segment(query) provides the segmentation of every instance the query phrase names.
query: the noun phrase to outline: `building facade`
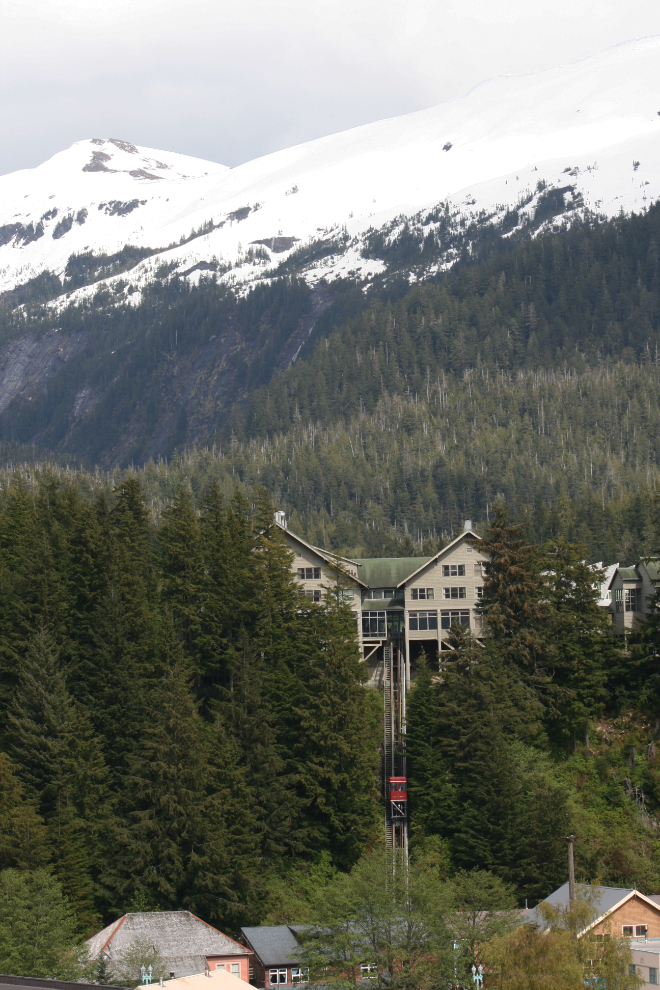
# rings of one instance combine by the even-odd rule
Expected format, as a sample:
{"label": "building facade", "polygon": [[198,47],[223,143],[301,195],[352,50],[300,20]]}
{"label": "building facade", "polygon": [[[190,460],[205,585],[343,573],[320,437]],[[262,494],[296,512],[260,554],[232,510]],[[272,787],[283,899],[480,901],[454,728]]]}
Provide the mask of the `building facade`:
{"label": "building facade", "polygon": [[611,579],[608,589],[610,596],[607,606],[611,614],[615,634],[623,635],[631,631],[635,626],[644,621],[652,609],[651,602],[660,584],[660,560],[648,559],[631,566],[624,567],[618,566]]}
{"label": "building facade", "polygon": [[241,929],[241,938],[244,943],[254,953],[250,971],[250,982],[254,987],[263,988],[278,986],[292,986],[296,984],[306,982],[306,971],[301,967],[300,959],[301,947],[296,936],[301,926],[278,925],[273,926],[245,927]]}
{"label": "building facade", "polygon": [[383,662],[385,649],[390,642],[410,663],[423,651],[432,662],[440,652],[446,649],[450,628],[453,623],[469,628],[478,638],[482,631],[482,618],[477,608],[483,592],[485,554],[479,550],[480,539],[467,521],[463,533],[432,557],[351,559],[335,556],[309,544],[287,528],[283,513],[277,513],[276,518],[294,555],[292,569],[300,585],[301,593],[318,602],[322,601],[325,590],[336,581],[336,569],[341,568],[346,589],[344,593],[353,611],[362,655],[375,677]]}
{"label": "building facade", "polygon": [[248,983],[251,951],[190,912],[181,910],[127,913],[88,940],[87,944],[90,960],[104,960],[111,972],[123,972],[127,955],[136,942],[144,942],[153,945],[165,964],[167,973],[171,979],[203,973],[207,970],[222,970]]}

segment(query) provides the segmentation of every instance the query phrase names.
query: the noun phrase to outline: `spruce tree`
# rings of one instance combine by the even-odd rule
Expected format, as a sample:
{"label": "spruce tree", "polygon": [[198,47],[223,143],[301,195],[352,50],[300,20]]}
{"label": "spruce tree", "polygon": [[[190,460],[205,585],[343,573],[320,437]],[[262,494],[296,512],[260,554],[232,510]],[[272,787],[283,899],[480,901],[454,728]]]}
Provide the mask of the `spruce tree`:
{"label": "spruce tree", "polygon": [[13,753],[21,779],[47,825],[51,860],[71,904],[82,924],[89,926],[96,920],[94,879],[103,856],[100,838],[106,815],[105,767],[98,738],[94,734],[87,716],[69,695],[51,635],[40,629],[29,647],[9,714],[13,738]]}
{"label": "spruce tree", "polygon": [[4,753],[0,753],[0,871],[9,868],[17,868],[21,870],[34,870],[48,865],[50,857],[47,832],[43,819],[38,813],[35,801],[26,797],[24,787],[18,778],[16,767]]}
{"label": "spruce tree", "polygon": [[561,540],[546,545],[545,581],[548,600],[551,608],[547,630],[553,673],[553,692],[546,713],[546,719],[555,737],[565,742],[584,741],[588,733],[589,722],[602,713],[607,696],[606,683],[608,673],[614,668],[618,650],[611,634],[611,624],[608,616],[598,602],[600,595],[598,578],[586,561],[586,549]]}
{"label": "spruce tree", "polygon": [[297,773],[306,803],[306,815],[314,831],[316,842],[330,850],[337,865],[345,869],[357,860],[375,829],[380,816],[374,786],[381,721],[381,705],[376,693],[363,688],[366,672],[360,660],[353,614],[343,595],[347,583],[339,567],[334,567],[333,584],[327,589],[322,607],[308,618],[317,628],[317,650],[303,673],[304,691],[299,704],[293,706],[292,712],[298,728],[293,750]]}
{"label": "spruce tree", "polygon": [[112,506],[105,527],[108,541],[106,586],[96,612],[93,647],[87,659],[86,678],[94,703],[89,706],[96,730],[103,739],[111,790],[117,791],[127,770],[127,758],[139,747],[143,721],[151,706],[151,692],[156,681],[157,637],[156,583],[153,565],[153,554],[143,493],[136,478],[129,478],[115,489]]}
{"label": "spruce tree", "polygon": [[204,611],[207,607],[206,576],[202,548],[202,538],[199,518],[189,488],[180,485],[165,512],[158,536],[163,577],[161,596],[173,619],[186,656],[193,664],[196,671],[201,674],[200,637]]}
{"label": "spruce tree", "polygon": [[411,839],[422,841],[424,837],[442,832],[445,819],[455,814],[456,787],[442,751],[438,725],[439,713],[438,687],[434,684],[426,657],[423,653],[416,661],[417,672],[416,678],[407,700],[407,726],[406,743]]}
{"label": "spruce tree", "polygon": [[185,892],[189,856],[199,836],[201,815],[205,797],[206,768],[204,754],[202,726],[191,690],[191,669],[186,661],[170,620],[165,623],[161,636],[161,676],[151,695],[149,707],[142,713],[140,731],[141,746],[128,756],[128,772],[122,783],[120,806],[121,816],[113,822],[115,856],[104,879],[115,892],[117,909],[121,909],[137,891],[142,892],[150,903],[163,909],[175,909]]}
{"label": "spruce tree", "polygon": [[550,614],[542,573],[544,560],[538,549],[525,543],[521,526],[510,524],[506,507],[499,499],[494,505],[494,513],[483,540],[477,545],[487,558],[482,600],[480,610],[484,617],[486,638],[491,640],[501,659],[510,669],[510,675],[513,680],[519,679],[529,690],[525,697],[526,716],[531,731],[538,731],[546,696],[552,692],[551,678],[545,641]]}

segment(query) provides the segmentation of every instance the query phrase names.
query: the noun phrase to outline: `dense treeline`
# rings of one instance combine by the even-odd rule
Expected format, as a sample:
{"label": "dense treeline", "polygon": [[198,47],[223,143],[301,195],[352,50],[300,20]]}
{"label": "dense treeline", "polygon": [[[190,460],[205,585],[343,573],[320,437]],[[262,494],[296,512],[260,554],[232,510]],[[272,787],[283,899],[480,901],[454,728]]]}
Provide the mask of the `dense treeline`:
{"label": "dense treeline", "polygon": [[290,556],[265,491],[251,505],[237,495],[228,505],[212,485],[197,505],[184,487],[172,499],[157,530],[151,524],[137,479],[122,481],[109,499],[102,489],[85,498],[76,486],[51,478],[34,488],[15,484],[4,496],[0,510],[0,700],[2,733],[0,759],[0,867],[52,870],[86,932],[128,909],[186,907],[226,927],[265,916],[269,878],[293,864],[326,854],[334,868],[351,866],[377,828],[376,780],[378,707],[363,687],[352,615],[337,589],[322,608],[300,598],[290,570]]}
{"label": "dense treeline", "polygon": [[296,417],[326,423],[338,416],[349,417],[362,411],[373,412],[383,394],[429,396],[446,374],[462,376],[467,369],[489,369],[491,379],[497,369],[577,372],[605,357],[631,364],[656,361],[660,307],[660,206],[655,205],[644,216],[620,217],[605,223],[585,222],[520,243],[508,244],[505,240],[484,260],[461,265],[434,283],[417,285],[395,304],[376,301],[329,340],[321,340],[275,383],[252,394],[243,427],[249,436],[265,436],[288,428]]}
{"label": "dense treeline", "polygon": [[449,650],[436,659],[421,663],[416,684],[408,699],[408,747],[412,845],[433,853],[446,872],[488,868],[534,904],[566,881],[566,833],[577,832],[576,865],[578,878],[623,886],[638,885],[649,894],[660,888],[656,810],[660,807],[660,771],[655,746],[659,735],[657,661],[660,638],[657,622],[631,646],[612,637],[610,616],[601,608],[581,546],[553,540],[543,548],[526,543],[522,528],[509,524],[502,502],[496,504],[494,518],[479,547],[489,556],[481,606],[485,638],[478,644],[463,627],[453,627]]}

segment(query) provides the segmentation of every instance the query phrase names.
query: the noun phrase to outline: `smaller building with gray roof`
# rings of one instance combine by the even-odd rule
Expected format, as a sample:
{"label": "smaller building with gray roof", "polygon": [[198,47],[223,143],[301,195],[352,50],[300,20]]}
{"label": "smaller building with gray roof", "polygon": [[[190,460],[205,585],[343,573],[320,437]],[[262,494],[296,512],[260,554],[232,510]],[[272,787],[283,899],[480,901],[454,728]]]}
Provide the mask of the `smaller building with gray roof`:
{"label": "smaller building with gray roof", "polygon": [[165,963],[165,975],[174,978],[204,973],[206,969],[223,969],[245,981],[249,981],[250,950],[188,911],[150,912],[127,913],[88,940],[87,944],[91,960],[104,960],[112,973],[123,973],[128,959],[133,959],[136,948],[151,947]]}
{"label": "smaller building with gray roof", "polygon": [[250,982],[256,987],[262,988],[278,986],[291,986],[305,981],[305,975],[300,963],[300,953],[301,947],[296,934],[301,930],[301,926],[278,925],[273,926],[245,927],[241,929],[242,940],[254,952]]}

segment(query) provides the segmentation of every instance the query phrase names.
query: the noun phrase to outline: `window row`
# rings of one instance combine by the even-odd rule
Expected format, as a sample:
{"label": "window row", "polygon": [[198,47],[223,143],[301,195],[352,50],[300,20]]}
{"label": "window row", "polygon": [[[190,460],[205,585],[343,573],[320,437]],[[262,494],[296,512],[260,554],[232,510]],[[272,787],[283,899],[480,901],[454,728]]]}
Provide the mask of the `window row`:
{"label": "window row", "polygon": [[[269,971],[269,986],[275,986],[281,984],[287,984],[287,968],[271,968]],[[308,969],[299,967],[292,967],[291,972],[291,982],[294,984],[307,982],[308,978]]]}
{"label": "window row", "polygon": [[362,611],[362,627],[363,635],[372,637],[377,636],[394,635],[402,633],[404,628],[404,613],[396,611]]}
{"label": "window row", "polygon": [[615,589],[615,612],[629,612],[642,611],[642,596],[641,589]]}
{"label": "window row", "polygon": [[[409,631],[415,631],[438,630],[438,614],[436,610],[432,612],[409,612]],[[440,611],[440,629],[449,629],[452,624],[458,624],[470,627],[470,614],[469,610],[460,610],[444,611]]]}
{"label": "window row", "polygon": [[[467,599],[467,591],[466,587],[457,586],[455,587],[446,587],[442,589],[442,597],[446,600]],[[434,600],[434,588],[411,588],[411,597],[413,601],[424,600]],[[483,587],[475,588],[476,597],[479,599],[483,597]]]}
{"label": "window row", "polygon": [[641,937],[645,938],[647,935],[647,925],[625,925],[621,927],[623,936],[634,937]]}
{"label": "window row", "polygon": [[362,596],[364,600],[382,599],[403,598],[404,596],[404,589],[390,588],[383,589],[373,589],[365,590]]}
{"label": "window row", "polygon": [[[466,565],[462,564],[445,564],[442,568],[443,577],[466,576]],[[485,567],[484,562],[474,562],[474,576],[478,576],[480,577],[485,575]]]}
{"label": "window row", "polygon": [[305,568],[297,568],[297,574],[299,580],[319,580],[321,577],[321,567],[307,567]]}

